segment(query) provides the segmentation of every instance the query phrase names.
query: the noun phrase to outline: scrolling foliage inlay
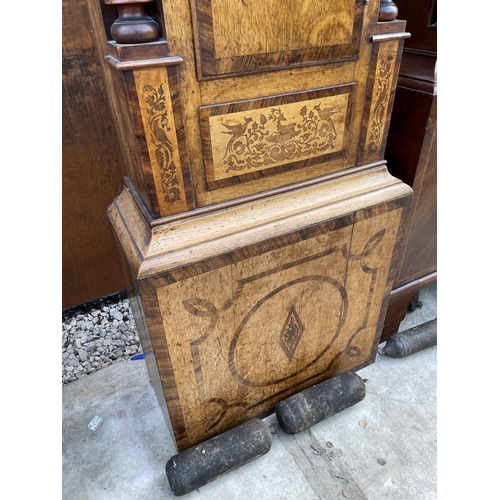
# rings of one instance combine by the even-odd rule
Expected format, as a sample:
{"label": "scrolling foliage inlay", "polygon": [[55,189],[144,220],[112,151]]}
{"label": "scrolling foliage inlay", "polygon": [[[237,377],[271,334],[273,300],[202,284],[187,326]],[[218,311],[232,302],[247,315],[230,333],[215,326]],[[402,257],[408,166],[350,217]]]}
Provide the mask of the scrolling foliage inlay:
{"label": "scrolling foliage inlay", "polygon": [[379,61],[378,71],[378,75],[376,92],[374,97],[375,101],[372,113],[373,118],[370,127],[368,150],[371,153],[377,152],[380,148],[385,128],[385,121],[387,113],[390,91],[394,70],[395,58],[391,54]]}
{"label": "scrolling foliage inlay", "polygon": [[259,99],[200,107],[200,116],[207,183],[210,190],[244,181],[254,179],[257,172],[261,175],[272,175],[294,169],[310,166],[340,157],[347,148],[355,85],[350,84],[304,92],[280,95]]}
{"label": "scrolling foliage inlay", "polygon": [[162,83],[157,89],[150,85],[143,86],[142,92],[147,96],[145,100],[147,104],[146,112],[148,116],[148,124],[155,146],[155,157],[159,168],[161,181],[161,188],[164,195],[163,201],[169,203],[173,203],[181,199],[181,193],[179,188],[178,169],[173,159],[173,146],[167,135],[170,130],[165,94]]}
{"label": "scrolling foliage inlay", "polygon": [[373,53],[374,63],[370,72],[371,88],[367,95],[364,123],[366,128],[361,141],[363,152],[359,161],[364,162],[374,161],[382,157],[389,126],[392,106],[397,78],[398,50],[400,50],[400,39],[375,43]]}
{"label": "scrolling foliage inlay", "polygon": [[245,117],[243,122],[233,124],[221,122],[228,131],[224,133],[230,136],[226,146],[223,162],[227,167],[226,173],[246,169],[260,168],[275,164],[311,156],[328,151],[335,151],[337,133],[332,117],[339,112],[340,105],[336,104],[328,107],[321,102],[313,106],[304,105],[300,111],[302,121],[297,123],[288,119],[280,108],[272,108],[267,116],[261,112],[258,123],[251,117]]}

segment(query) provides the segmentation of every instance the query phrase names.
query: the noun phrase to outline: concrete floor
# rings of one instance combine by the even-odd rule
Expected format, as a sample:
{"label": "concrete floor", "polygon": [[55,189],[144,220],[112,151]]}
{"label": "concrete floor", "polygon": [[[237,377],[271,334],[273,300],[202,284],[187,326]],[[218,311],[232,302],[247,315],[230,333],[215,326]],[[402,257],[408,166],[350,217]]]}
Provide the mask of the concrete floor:
{"label": "concrete floor", "polygon": [[[271,450],[264,456],[182,497],[186,499],[277,500],[349,499],[354,500],[407,499],[412,500],[437,498],[437,420],[436,387],[437,345],[405,358],[396,359],[378,355],[376,362],[358,372],[366,380],[367,395],[361,402],[294,436],[287,435],[275,426]],[[165,464],[176,451],[156,400],[143,360],[133,361],[129,360],[112,365],[76,381],[62,388],[63,423],[62,500],[149,500],[177,498],[171,492],[165,471]],[[437,317],[437,286],[433,285],[421,291],[422,308],[408,314],[399,330],[404,330]],[[87,426],[96,414],[104,420],[94,433]],[[274,414],[264,420],[270,425],[277,422]]]}

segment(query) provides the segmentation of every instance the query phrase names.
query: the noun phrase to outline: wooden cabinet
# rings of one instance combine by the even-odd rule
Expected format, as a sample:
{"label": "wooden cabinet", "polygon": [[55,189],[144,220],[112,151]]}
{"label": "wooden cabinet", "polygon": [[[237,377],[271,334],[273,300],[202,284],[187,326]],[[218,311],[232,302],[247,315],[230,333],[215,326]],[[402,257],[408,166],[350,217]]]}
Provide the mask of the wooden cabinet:
{"label": "wooden cabinet", "polygon": [[388,2],[353,0],[290,0],[286,10],[279,0],[172,0],[154,3],[150,0],[88,0],[105,67],[104,73],[127,170],[124,189],[107,210],[128,279],[128,288],[153,386],[180,451],[249,419],[270,414],[279,400],[341,372],[360,369],[375,359],[412,199],[412,189],[387,171],[384,154],[404,40],[408,35],[404,21],[395,20]]}
{"label": "wooden cabinet", "polygon": [[436,41],[437,23],[437,1],[405,0],[398,2],[400,17],[408,21],[408,29],[413,36],[405,43],[386,150],[389,171],[414,189],[414,198],[403,247],[403,253],[391,294],[382,340],[397,332],[410,304],[418,297],[419,290],[437,281],[437,71],[437,45]]}

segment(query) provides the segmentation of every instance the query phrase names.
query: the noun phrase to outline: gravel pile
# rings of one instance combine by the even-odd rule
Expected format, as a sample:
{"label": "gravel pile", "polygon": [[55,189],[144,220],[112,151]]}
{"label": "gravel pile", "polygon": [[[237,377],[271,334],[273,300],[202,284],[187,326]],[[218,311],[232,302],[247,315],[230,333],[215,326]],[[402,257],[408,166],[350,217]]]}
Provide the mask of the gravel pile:
{"label": "gravel pile", "polygon": [[103,298],[63,311],[62,322],[62,385],[67,384],[114,363],[126,360],[142,351],[129,301],[125,294],[119,294]]}

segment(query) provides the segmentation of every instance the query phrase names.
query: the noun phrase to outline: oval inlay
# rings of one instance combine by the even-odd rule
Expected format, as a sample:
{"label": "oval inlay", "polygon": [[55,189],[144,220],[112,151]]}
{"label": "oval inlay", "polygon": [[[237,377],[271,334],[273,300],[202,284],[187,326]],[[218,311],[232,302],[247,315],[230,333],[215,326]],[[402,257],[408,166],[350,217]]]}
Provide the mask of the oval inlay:
{"label": "oval inlay", "polygon": [[[327,276],[314,275],[295,279],[276,288],[259,300],[246,315],[237,329],[231,341],[228,356],[229,369],[234,377],[244,385],[259,387],[281,383],[303,372],[322,358],[331,346],[341,329],[347,313],[347,293],[344,287],[334,279]],[[324,321],[325,314],[332,319],[325,329]],[[250,356],[249,353],[259,351],[259,356]]]}

